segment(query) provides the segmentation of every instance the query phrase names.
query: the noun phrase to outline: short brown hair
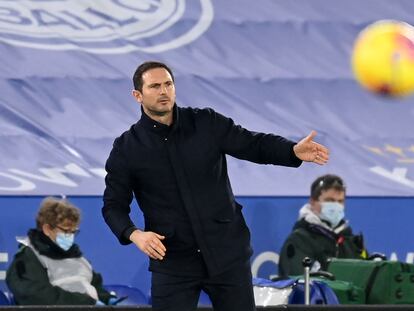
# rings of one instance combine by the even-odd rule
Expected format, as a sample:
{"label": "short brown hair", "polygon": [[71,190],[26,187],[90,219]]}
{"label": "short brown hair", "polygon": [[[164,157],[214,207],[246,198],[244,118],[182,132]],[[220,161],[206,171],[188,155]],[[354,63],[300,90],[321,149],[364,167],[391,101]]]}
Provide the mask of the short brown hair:
{"label": "short brown hair", "polygon": [[53,227],[55,227],[60,224],[67,220],[71,222],[76,225],[79,225],[80,221],[80,210],[65,199],[59,199],[52,197],[46,197],[42,202],[36,218],[36,224],[38,229],[42,229],[43,224],[48,224]]}
{"label": "short brown hair", "polygon": [[147,61],[138,66],[133,76],[133,79],[134,89],[139,91],[142,92],[143,82],[143,81],[142,77],[144,73],[152,69],[159,68],[163,68],[168,71],[171,77],[173,82],[174,82],[174,76],[172,70],[165,64],[161,62],[153,61]]}
{"label": "short brown hair", "polygon": [[341,192],[346,192],[346,187],[344,182],[341,177],[331,174],[327,174],[317,178],[312,184],[311,187],[311,198],[315,200],[318,200],[322,192],[330,189],[334,189]]}

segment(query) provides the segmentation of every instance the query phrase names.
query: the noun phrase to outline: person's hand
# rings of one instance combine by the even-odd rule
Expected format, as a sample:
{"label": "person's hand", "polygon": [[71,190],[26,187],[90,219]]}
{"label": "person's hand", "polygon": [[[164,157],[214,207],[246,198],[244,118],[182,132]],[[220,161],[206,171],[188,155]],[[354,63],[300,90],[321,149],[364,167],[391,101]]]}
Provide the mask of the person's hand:
{"label": "person's hand", "polygon": [[294,152],[297,157],[303,161],[316,163],[320,165],[326,164],[329,159],[329,150],[324,146],[317,143],[312,140],[317,135],[316,131],[312,131],[308,136],[304,138],[296,144],[293,148]]}
{"label": "person's hand", "polygon": [[162,260],[165,255],[166,249],[161,240],[165,240],[165,237],[156,233],[149,231],[144,231],[136,230],[130,235],[129,239],[143,252],[153,259],[157,259]]}

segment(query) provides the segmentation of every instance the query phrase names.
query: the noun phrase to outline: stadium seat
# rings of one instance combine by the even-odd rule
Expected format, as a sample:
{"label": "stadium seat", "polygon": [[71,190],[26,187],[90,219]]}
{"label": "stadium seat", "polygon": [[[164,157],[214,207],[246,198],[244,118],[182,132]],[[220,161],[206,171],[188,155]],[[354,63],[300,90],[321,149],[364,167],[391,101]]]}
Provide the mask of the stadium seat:
{"label": "stadium seat", "polygon": [[2,291],[0,289],[0,305],[13,305],[12,300],[8,292]]}
{"label": "stadium seat", "polygon": [[203,291],[201,291],[201,292],[198,304],[199,307],[206,306],[212,306],[212,303],[208,295]]}
{"label": "stadium seat", "polygon": [[119,298],[126,297],[128,297],[117,304],[118,305],[149,305],[149,301],[145,294],[144,294],[137,288],[131,286],[123,285],[113,284],[111,285],[104,285],[104,288],[110,292],[116,295]]}

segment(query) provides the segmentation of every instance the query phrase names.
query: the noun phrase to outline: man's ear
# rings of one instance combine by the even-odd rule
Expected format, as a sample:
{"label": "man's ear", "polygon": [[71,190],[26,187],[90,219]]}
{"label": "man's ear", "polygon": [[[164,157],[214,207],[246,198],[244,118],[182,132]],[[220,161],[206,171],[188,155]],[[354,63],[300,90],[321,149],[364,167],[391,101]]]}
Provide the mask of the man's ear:
{"label": "man's ear", "polygon": [[134,89],[133,91],[132,89],[132,95],[138,102],[142,103],[142,93],[139,91]]}
{"label": "man's ear", "polygon": [[53,230],[53,228],[48,224],[43,224],[42,226],[42,230],[45,235],[49,237],[50,237]]}
{"label": "man's ear", "polygon": [[317,202],[318,201],[312,198],[310,198],[309,201],[310,207],[313,212],[317,214],[321,213],[320,212],[320,207]]}

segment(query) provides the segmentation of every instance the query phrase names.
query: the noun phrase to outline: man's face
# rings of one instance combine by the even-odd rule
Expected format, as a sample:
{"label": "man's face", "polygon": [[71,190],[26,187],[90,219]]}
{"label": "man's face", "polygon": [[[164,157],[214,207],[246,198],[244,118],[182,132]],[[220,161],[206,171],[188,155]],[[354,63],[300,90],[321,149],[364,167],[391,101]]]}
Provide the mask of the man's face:
{"label": "man's face", "polygon": [[344,204],[345,200],[345,192],[343,191],[339,191],[335,189],[332,188],[325,191],[322,191],[321,195],[319,196],[318,200],[311,199],[310,202],[312,209],[314,213],[319,215],[321,211],[321,202],[335,202],[339,203]]}
{"label": "man's face", "polygon": [[145,72],[142,77],[143,83],[142,92],[135,90],[133,91],[133,95],[142,105],[145,112],[146,113],[151,116],[163,116],[171,113],[174,105],[176,96],[174,83],[171,76],[168,71],[163,68],[154,68]]}
{"label": "man's face", "polygon": [[44,224],[42,228],[44,234],[48,236],[51,240],[56,241],[56,238],[58,233],[72,234],[77,234],[78,230],[78,226],[72,222],[68,220],[64,220],[63,222],[55,226],[52,226],[48,224]]}

